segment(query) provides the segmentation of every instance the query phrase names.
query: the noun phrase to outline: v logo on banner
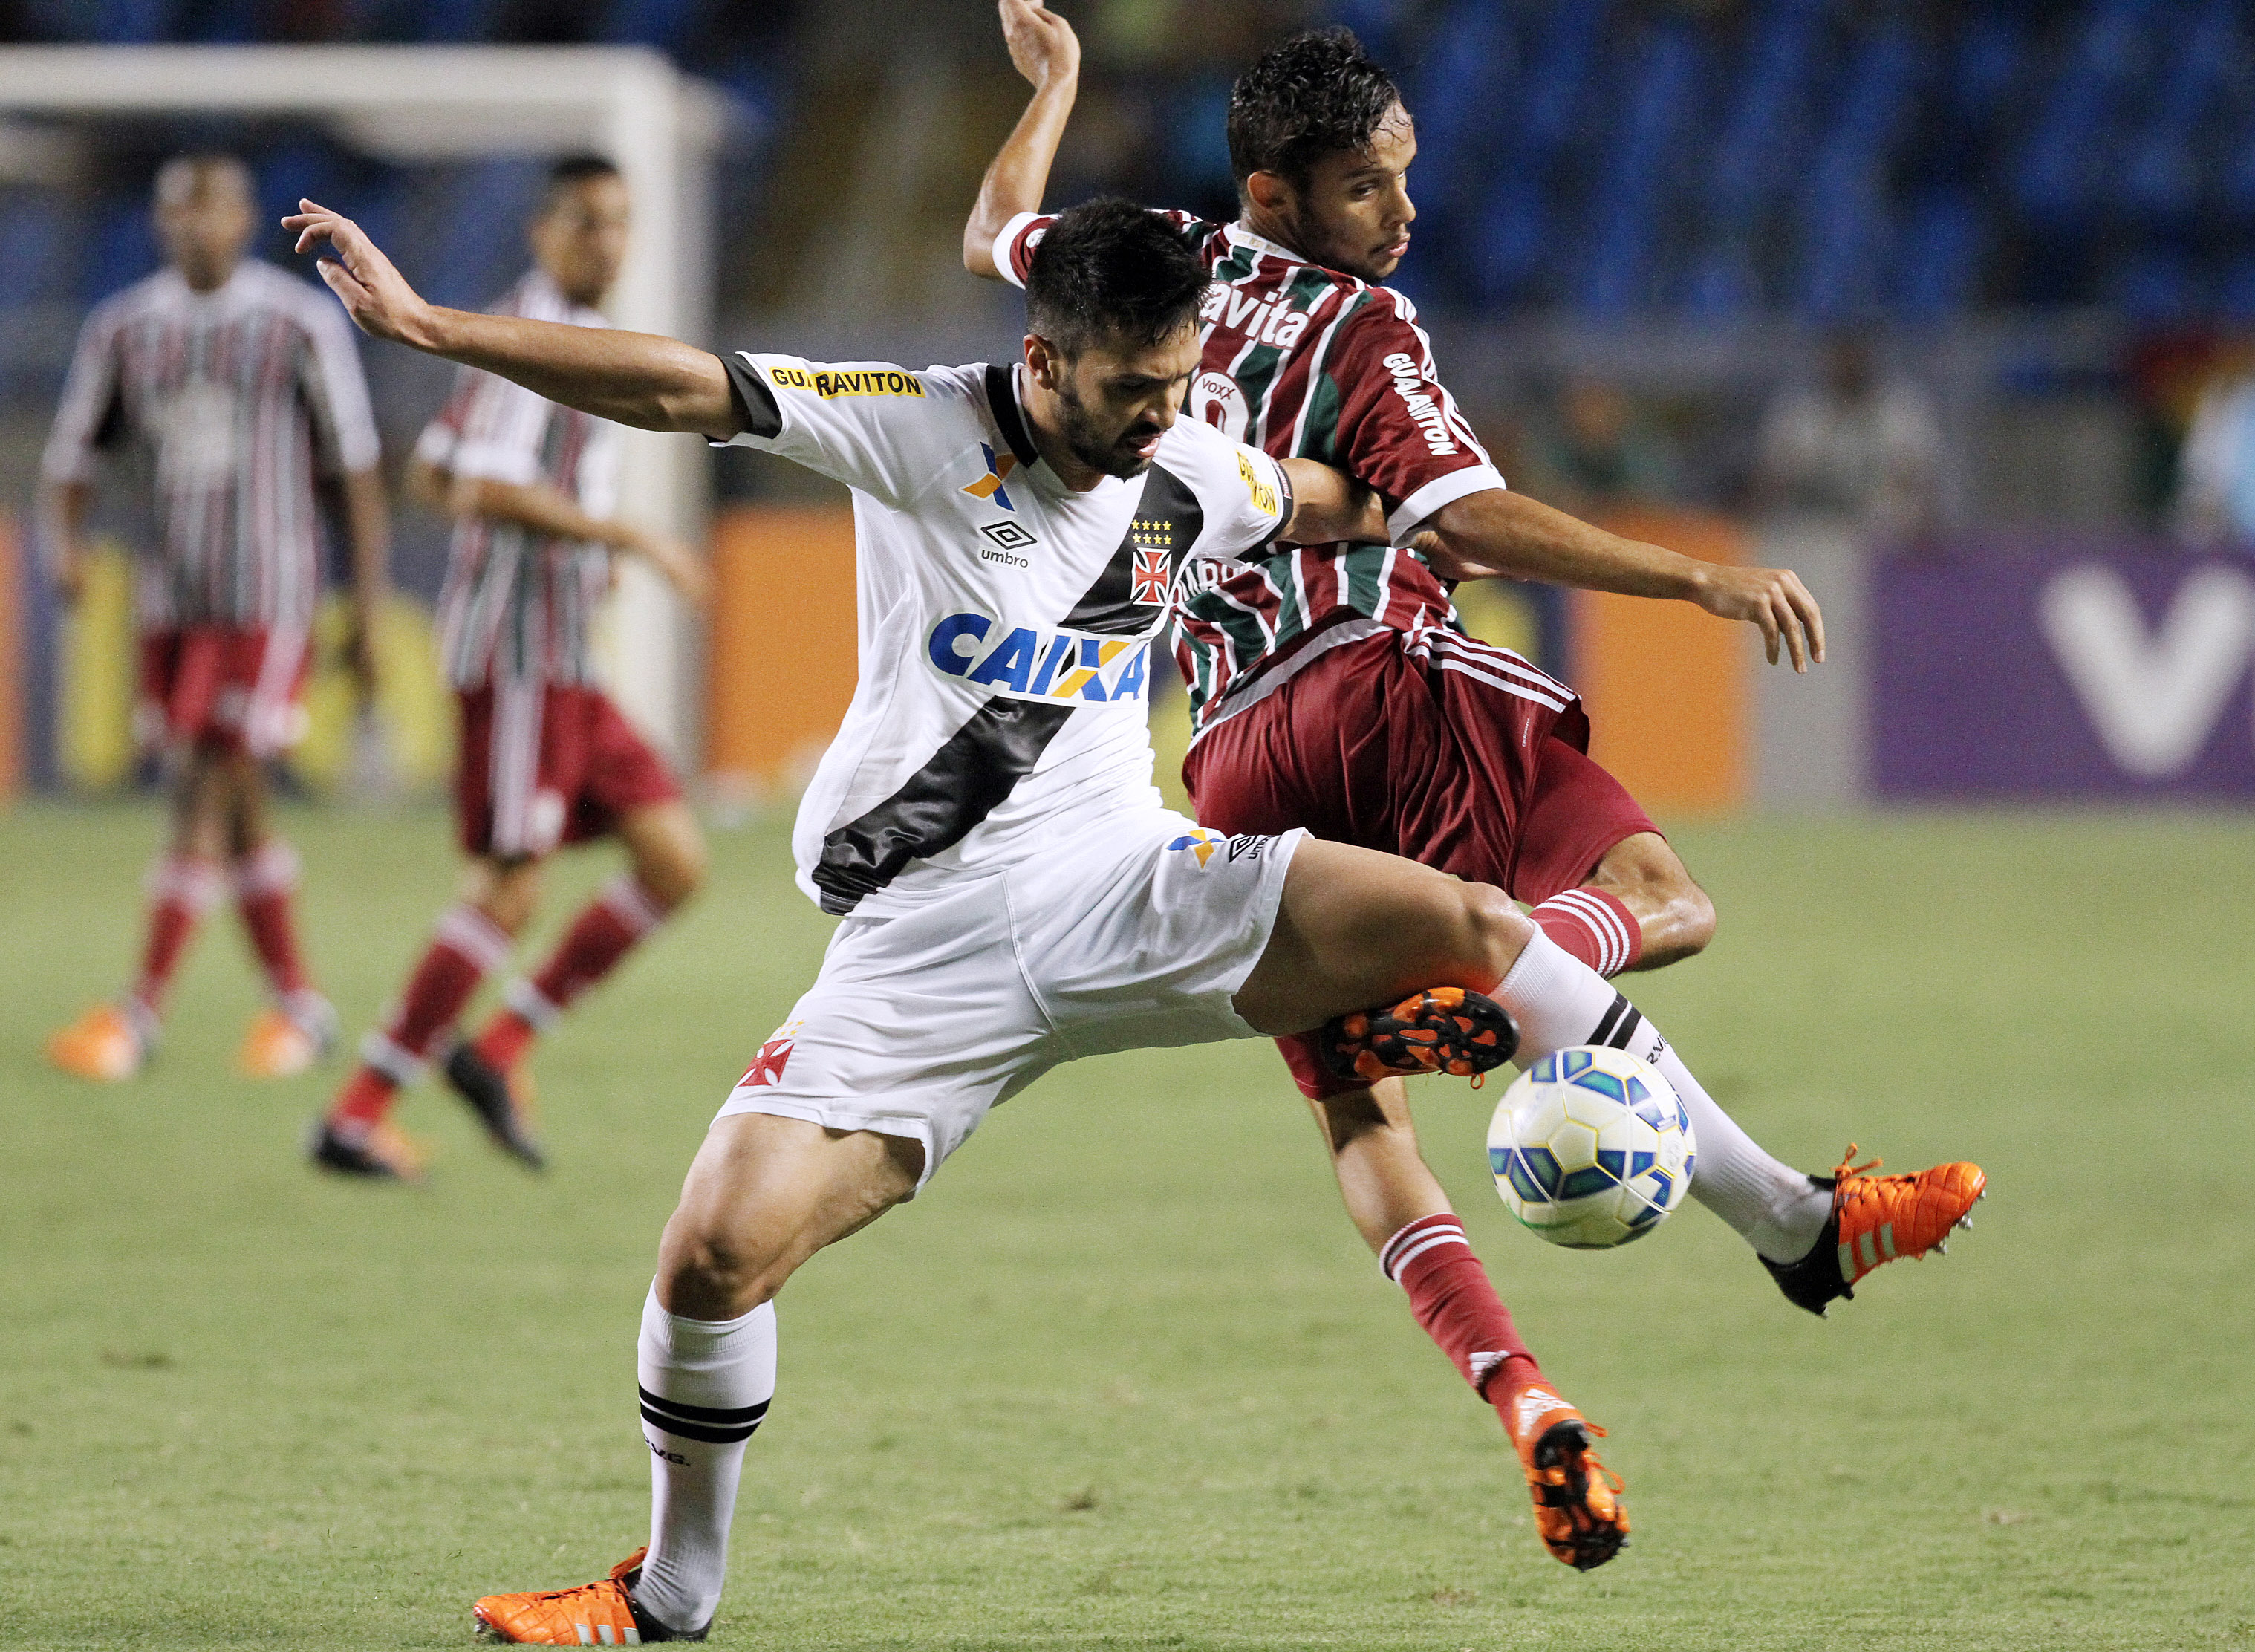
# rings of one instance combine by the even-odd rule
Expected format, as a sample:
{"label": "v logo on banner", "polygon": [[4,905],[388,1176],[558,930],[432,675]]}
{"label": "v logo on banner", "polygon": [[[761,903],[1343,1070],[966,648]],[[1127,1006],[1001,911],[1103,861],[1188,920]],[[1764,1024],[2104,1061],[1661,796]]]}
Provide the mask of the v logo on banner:
{"label": "v logo on banner", "polygon": [[2255,648],[2255,579],[2233,568],[2213,566],[2198,568],[2179,587],[2157,631],[2149,634],[2134,594],[2118,572],[2103,565],[2087,565],[2063,571],[2043,590],[2040,603],[2040,624],[2108,754],[2125,773],[2145,779],[2166,779],[2188,766],[2209,742],[2232,689],[2244,677]]}

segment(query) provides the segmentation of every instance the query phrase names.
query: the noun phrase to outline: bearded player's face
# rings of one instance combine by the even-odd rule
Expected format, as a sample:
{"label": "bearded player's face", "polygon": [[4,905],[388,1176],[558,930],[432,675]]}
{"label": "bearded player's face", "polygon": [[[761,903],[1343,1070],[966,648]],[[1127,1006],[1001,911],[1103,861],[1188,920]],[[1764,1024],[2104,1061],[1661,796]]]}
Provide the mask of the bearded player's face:
{"label": "bearded player's face", "polygon": [[1063,439],[1074,459],[1101,473],[1122,479],[1140,475],[1150,465],[1163,435],[1177,420],[1199,358],[1198,333],[1193,321],[1157,344],[1146,346],[1092,345],[1071,359],[1052,354],[1050,368],[1061,408]]}
{"label": "bearded player's face", "polygon": [[1297,186],[1272,174],[1261,174],[1279,198],[1276,210],[1296,250],[1317,264],[1374,283],[1390,278],[1408,251],[1416,210],[1407,190],[1407,173],[1417,149],[1414,123],[1398,102],[1380,123],[1366,151],[1338,151],[1316,161],[1303,186]]}

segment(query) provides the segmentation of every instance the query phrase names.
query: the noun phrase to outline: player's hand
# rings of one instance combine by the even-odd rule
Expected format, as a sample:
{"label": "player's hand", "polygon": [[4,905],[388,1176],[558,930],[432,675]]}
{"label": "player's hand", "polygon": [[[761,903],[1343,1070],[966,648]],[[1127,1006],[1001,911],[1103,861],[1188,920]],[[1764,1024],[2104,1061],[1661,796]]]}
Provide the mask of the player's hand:
{"label": "player's hand", "polygon": [[299,213],[282,220],[283,228],[298,232],[295,251],[311,252],[326,242],[335,250],[336,257],[318,257],[316,266],[322,279],[340,299],[355,323],[371,335],[426,349],[431,344],[432,308],[417,293],[356,223],[311,200],[300,199]]}
{"label": "player's hand", "polygon": [[1812,663],[1823,663],[1825,656],[1823,621],[1818,604],[1797,576],[1789,570],[1739,567],[1711,563],[1693,599],[1710,613],[1726,619],[1746,621],[1757,626],[1763,635],[1768,663],[1778,664],[1782,649],[1796,671],[1805,672]]}
{"label": "player's hand", "polygon": [[1009,55],[1015,69],[1039,90],[1057,81],[1076,78],[1080,59],[1080,46],[1072,27],[1038,0],[999,0],[999,11]]}
{"label": "player's hand", "polygon": [[665,536],[636,529],[627,548],[647,561],[685,601],[701,610],[710,607],[713,593],[712,575],[706,563],[685,546]]}

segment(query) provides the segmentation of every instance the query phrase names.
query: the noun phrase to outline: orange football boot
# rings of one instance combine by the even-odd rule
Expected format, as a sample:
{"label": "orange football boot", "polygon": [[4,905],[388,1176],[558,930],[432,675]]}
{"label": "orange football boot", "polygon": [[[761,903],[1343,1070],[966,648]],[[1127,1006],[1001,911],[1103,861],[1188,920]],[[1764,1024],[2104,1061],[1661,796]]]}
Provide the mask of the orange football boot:
{"label": "orange football boot", "polygon": [[1507,1428],[1520,1457],[1533,1498],[1537,1535],[1552,1557],[1583,1571],[1610,1561],[1625,1545],[1631,1528],[1620,1496],[1624,1484],[1598,1461],[1591,1442],[1605,1431],[1589,1422],[1545,1381],[1538,1380],[1512,1396],[1504,1411]]}
{"label": "orange football boot", "polygon": [[1458,987],[1437,987],[1416,994],[1394,1004],[1338,1016],[1320,1029],[1317,1039],[1324,1059],[1337,1075],[1373,1084],[1383,1079],[1439,1072],[1473,1079],[1476,1088],[1482,1075],[1510,1060],[1519,1044],[1518,1028],[1508,1012],[1484,995]]}
{"label": "orange football boot", "polygon": [[1985,1173],[1967,1161],[1945,1163],[1913,1175],[1872,1175],[1884,1162],[1877,1159],[1859,1166],[1852,1163],[1858,1148],[1852,1142],[1830,1179],[1834,1199],[1833,1211],[1810,1254],[1789,1265],[1763,1260],[1788,1300],[1823,1318],[1831,1300],[1853,1297],[1852,1285],[1887,1262],[1947,1251],[1947,1239],[1953,1230],[1971,1227],[1970,1207],[1985,1195]]}
{"label": "orange football boot", "polygon": [[479,1637],[514,1643],[575,1646],[630,1645],[667,1641],[704,1641],[707,1630],[677,1631],[640,1611],[629,1592],[647,1550],[643,1548],[615,1567],[607,1579],[564,1590],[488,1596],[474,1603]]}
{"label": "orange football boot", "polygon": [[279,1007],[269,1006],[254,1019],[235,1057],[239,1072],[253,1079],[284,1079],[306,1072],[326,1053],[327,1043]]}
{"label": "orange football boot", "polygon": [[117,1004],[107,1002],[93,1006],[70,1024],[51,1035],[45,1050],[51,1063],[66,1072],[97,1081],[123,1081],[137,1076],[151,1052],[126,1011]]}
{"label": "orange football boot", "polygon": [[458,1042],[443,1065],[443,1072],[449,1084],[475,1114],[493,1142],[533,1171],[544,1170],[546,1162],[534,1129],[537,1118],[536,1087],[527,1061],[522,1058],[505,1070],[496,1068],[472,1041]]}

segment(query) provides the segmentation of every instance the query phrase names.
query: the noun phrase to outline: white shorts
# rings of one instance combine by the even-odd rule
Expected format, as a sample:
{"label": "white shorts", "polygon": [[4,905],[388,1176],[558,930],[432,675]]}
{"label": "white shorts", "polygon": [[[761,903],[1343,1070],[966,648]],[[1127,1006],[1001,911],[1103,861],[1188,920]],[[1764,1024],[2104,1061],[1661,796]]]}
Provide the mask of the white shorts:
{"label": "white shorts", "polygon": [[1109,822],[1101,831],[981,878],[906,917],[841,920],[818,977],[730,1094],[718,1116],[756,1112],[917,1140],[924,1150],[919,1187],[993,1109],[1057,1064],[1106,1052],[1260,1037],[1235,1011],[1232,1000],[1264,952],[1275,921],[1289,860],[1304,833],[1226,838],[1170,812],[1152,809]]}

